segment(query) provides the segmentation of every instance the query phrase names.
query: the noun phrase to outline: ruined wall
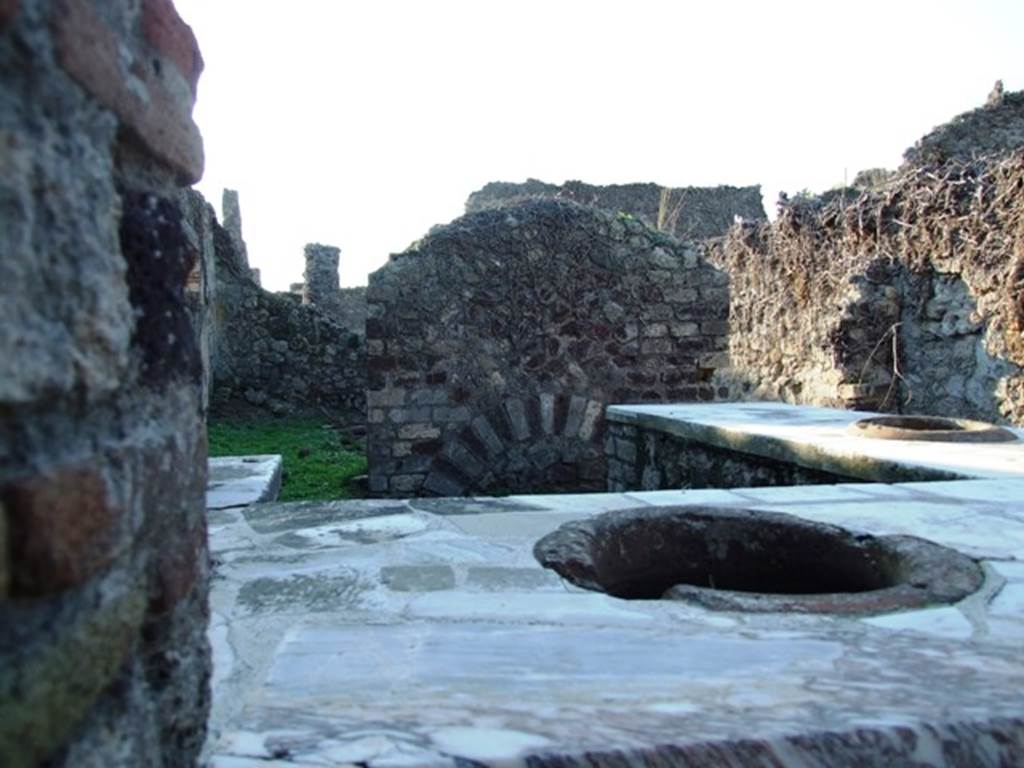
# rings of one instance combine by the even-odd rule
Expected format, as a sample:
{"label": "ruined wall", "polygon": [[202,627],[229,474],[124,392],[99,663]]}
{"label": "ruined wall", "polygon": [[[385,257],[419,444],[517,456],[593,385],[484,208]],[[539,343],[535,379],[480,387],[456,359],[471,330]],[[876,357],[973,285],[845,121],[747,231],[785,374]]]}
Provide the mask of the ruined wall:
{"label": "ruined wall", "polygon": [[511,491],[603,490],[605,480],[603,437],[605,404],[616,402],[710,400],[715,394],[707,383],[726,343],[728,298],[723,275],[705,264],[694,250],[644,226],[636,219],[562,201],[540,200],[513,207],[470,214],[436,230],[371,276],[368,292],[368,443],[371,491],[390,495],[492,493]]}
{"label": "ruined wall", "polygon": [[[256,285],[238,244],[243,242],[240,231],[233,233],[213,221],[213,240],[217,279],[212,308],[215,339],[211,408],[215,415],[255,409],[277,414],[304,413],[330,414],[335,419],[363,421],[365,410],[366,365],[362,328],[354,329],[340,324],[333,303],[326,312],[317,305],[301,304],[296,297],[268,292]],[[334,283],[337,287],[337,248],[334,252]]]}
{"label": "ruined wall", "polygon": [[305,261],[304,282],[291,284],[289,293],[298,295],[304,304],[317,307],[320,311],[332,317],[342,326],[361,336],[365,334],[365,324],[367,313],[365,287],[340,288],[339,275],[340,250],[335,247],[318,244],[306,244],[304,251]]}
{"label": "ruined wall", "polygon": [[709,187],[666,188],[650,183],[598,186],[572,180],[560,186],[531,179],[524,183],[492,182],[469,196],[465,207],[468,213],[539,198],[558,198],[604,209],[614,213],[625,212],[638,218],[648,225],[687,241],[725,235],[737,216],[749,221],[760,221],[766,219],[759,186],[739,187],[723,186]]}
{"label": "ruined wall", "polygon": [[206,641],[208,564],[205,513],[206,448],[200,400],[201,358],[185,288],[200,247],[183,215],[179,186],[198,180],[203,168],[202,142],[190,115],[202,62],[192,34],[168,1],[10,0],[0,3],[0,362],[0,763],[7,768],[35,766],[184,766],[193,764],[204,738],[209,699],[210,652]]}
{"label": "ruined wall", "polygon": [[939,165],[905,168],[882,188],[848,199],[787,201],[774,224],[738,227],[708,250],[708,259],[730,274],[731,306],[730,369],[719,371],[714,380],[734,397],[777,398],[793,402],[897,410],[1024,424],[1024,153],[1021,149],[964,163],[955,160]]}
{"label": "ruined wall", "polygon": [[863,482],[855,478],[804,467],[795,464],[717,447],[663,432],[620,422],[610,422],[606,431],[605,450],[608,464],[607,491],[614,492],[645,490],[728,488],[741,488]]}

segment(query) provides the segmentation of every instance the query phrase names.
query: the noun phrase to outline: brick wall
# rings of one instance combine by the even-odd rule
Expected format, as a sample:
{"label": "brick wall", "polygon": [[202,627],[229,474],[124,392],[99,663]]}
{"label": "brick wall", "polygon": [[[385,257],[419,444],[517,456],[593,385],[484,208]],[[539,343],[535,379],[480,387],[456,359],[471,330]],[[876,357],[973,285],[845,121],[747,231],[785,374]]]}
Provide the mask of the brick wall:
{"label": "brick wall", "polygon": [[204,502],[206,447],[201,412],[202,355],[185,286],[200,246],[184,214],[179,184],[198,180],[203,168],[202,142],[190,115],[202,62],[194,38],[168,0],[94,2],[90,0],[0,1],[0,469],[0,765],[10,766],[192,765],[204,738],[208,702],[209,654],[205,633],[208,570]]}
{"label": "brick wall", "polygon": [[371,276],[367,295],[368,439],[371,490],[392,496],[603,489],[605,481],[603,438],[605,405],[614,402],[710,400],[715,396],[708,382],[726,344],[728,297],[723,275],[702,261],[695,251],[645,226],[639,220],[561,201],[543,200],[470,214],[440,228]]}

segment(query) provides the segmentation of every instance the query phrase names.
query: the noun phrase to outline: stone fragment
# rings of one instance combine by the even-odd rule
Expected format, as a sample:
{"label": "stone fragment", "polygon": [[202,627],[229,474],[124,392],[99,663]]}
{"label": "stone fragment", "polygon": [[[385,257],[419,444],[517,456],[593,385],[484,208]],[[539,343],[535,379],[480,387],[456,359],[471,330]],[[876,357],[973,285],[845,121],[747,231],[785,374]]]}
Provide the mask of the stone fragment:
{"label": "stone fragment", "polygon": [[82,583],[108,566],[125,543],[120,532],[123,512],[110,497],[106,483],[95,464],[67,465],[43,474],[11,481],[0,492],[6,509],[11,560],[10,569],[11,593],[16,596],[33,597],[54,594]]}
{"label": "stone fragment", "polygon": [[[58,62],[72,77],[104,106],[112,111],[127,129],[140,139],[149,151],[180,175],[182,181],[191,185],[201,178],[204,164],[202,140],[191,114],[194,98],[193,85],[187,78],[198,76],[198,72],[181,73],[174,67],[157,75],[149,60],[141,64],[142,52],[134,53],[124,46],[88,0],[62,0],[56,18],[56,39]],[[184,38],[178,33],[173,33],[178,42],[172,44],[160,18],[174,11],[161,10],[159,6],[171,4],[151,2],[151,32],[161,44],[167,43],[184,62],[184,57],[177,49]]]}

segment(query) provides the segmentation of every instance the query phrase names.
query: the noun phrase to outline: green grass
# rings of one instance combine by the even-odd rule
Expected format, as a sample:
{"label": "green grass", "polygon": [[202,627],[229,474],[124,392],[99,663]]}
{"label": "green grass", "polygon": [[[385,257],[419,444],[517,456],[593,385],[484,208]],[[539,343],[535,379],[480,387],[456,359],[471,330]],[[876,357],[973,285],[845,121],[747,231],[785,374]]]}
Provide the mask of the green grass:
{"label": "green grass", "polygon": [[352,477],[365,474],[367,467],[365,452],[341,436],[331,425],[319,420],[299,417],[298,418],[231,419],[211,420],[208,426],[209,453],[210,457],[259,454],[281,454],[283,458],[283,481],[280,497],[281,501],[342,499],[361,495],[351,484]]}

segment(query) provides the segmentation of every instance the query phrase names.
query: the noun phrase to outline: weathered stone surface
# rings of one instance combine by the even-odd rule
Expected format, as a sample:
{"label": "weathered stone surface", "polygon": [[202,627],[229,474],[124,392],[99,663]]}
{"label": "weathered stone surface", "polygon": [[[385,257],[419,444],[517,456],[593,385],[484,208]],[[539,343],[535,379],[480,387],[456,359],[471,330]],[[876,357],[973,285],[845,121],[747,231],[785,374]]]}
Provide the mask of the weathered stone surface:
{"label": "weathered stone surface", "polygon": [[[695,359],[722,350],[721,332],[729,301],[713,271],[691,249],[628,216],[618,216],[562,201],[538,200],[520,206],[480,211],[441,227],[371,277],[367,331],[369,402],[384,413],[371,416],[369,433],[370,475],[386,477],[399,470],[388,464],[395,441],[412,441],[400,450],[433,458],[414,485],[410,465],[402,465],[403,480],[390,493],[440,493],[525,490],[598,490],[604,483],[603,408],[608,402],[709,398]],[[693,333],[682,339],[669,333],[670,323],[692,324]],[[413,423],[429,427],[418,436],[402,428]]]}
{"label": "weathered stone surface", "polygon": [[10,482],[0,490],[7,513],[8,541],[11,554],[11,585],[14,596],[38,596],[50,594],[78,585],[108,566],[126,541],[122,527],[123,511],[110,496],[104,479],[95,465],[84,464],[59,468],[54,471]]}
{"label": "weathered stone surface", "polygon": [[[63,0],[56,15],[55,36],[59,63],[68,73],[105,107],[113,112],[124,126],[157,158],[178,174],[185,183],[194,183],[201,178],[204,164],[202,139],[191,117],[195,83],[202,65],[191,30],[177,19],[173,5],[165,0],[149,0],[144,11],[146,33],[161,47],[127,46],[89,0]],[[154,53],[162,58],[165,53],[173,54],[173,66],[161,67],[152,65]],[[180,71],[177,59],[187,66],[188,72]],[[190,45],[194,51],[190,57],[183,51]]]}
{"label": "weathered stone surface", "polygon": [[903,154],[906,166],[942,163],[950,161],[970,162],[980,155],[1004,153],[1024,148],[1024,92],[1003,93],[1000,88],[998,94],[991,96],[988,103],[982,107],[958,116],[949,122],[938,127],[922,138]]}
{"label": "weathered stone surface", "polygon": [[80,767],[123,765],[188,766],[197,759],[209,706],[210,653],[205,637],[208,571],[203,502],[206,456],[199,373],[208,275],[192,269],[205,237],[204,210],[183,197],[176,182],[199,175],[202,145],[189,116],[194,92],[180,70],[192,49],[191,80],[199,73],[194,43],[169,2],[23,0],[0,32],[0,315],[0,600],[0,765]]}
{"label": "weathered stone surface", "polygon": [[[466,212],[471,213],[490,208],[517,204],[529,199],[550,198],[568,200],[616,213],[621,212],[637,217],[649,226],[657,228],[683,240],[699,240],[726,234],[737,216],[750,222],[766,219],[762,203],[760,187],[707,187],[667,188],[650,183],[598,186],[571,180],[560,186],[531,179],[524,183],[492,182],[470,195],[466,204]],[[673,269],[672,256],[663,262]],[[655,253],[654,258],[665,258],[667,254]]]}
{"label": "weathered stone surface", "polygon": [[[212,412],[219,414],[256,408],[276,414],[330,411],[340,418],[363,420],[366,407],[366,348],[361,328],[348,327],[340,323],[330,306],[300,304],[287,294],[277,294],[266,291],[253,281],[241,235],[236,193],[225,194],[225,216],[230,229],[213,222],[213,256],[218,277],[213,296],[214,329]],[[405,391],[390,394],[384,399],[391,403]]]}
{"label": "weathered stone surface", "polygon": [[729,365],[709,375],[720,398],[769,399],[872,410],[911,410],[920,413],[1024,424],[1024,361],[1021,252],[1021,196],[1016,194],[1024,174],[1024,150],[988,156],[966,166],[953,159],[943,166],[906,167],[882,189],[856,192],[852,197],[784,200],[773,224],[741,226],[707,249],[708,259],[730,275]]}
{"label": "weathered stone surface", "polygon": [[143,621],[145,602],[142,592],[119,585],[120,594],[102,601],[97,609],[85,609],[66,616],[13,656],[8,656],[0,667],[0,763],[11,768],[32,768],[58,753],[93,708],[101,695],[114,681],[130,654]]}

